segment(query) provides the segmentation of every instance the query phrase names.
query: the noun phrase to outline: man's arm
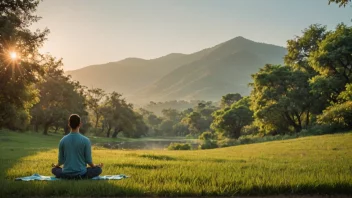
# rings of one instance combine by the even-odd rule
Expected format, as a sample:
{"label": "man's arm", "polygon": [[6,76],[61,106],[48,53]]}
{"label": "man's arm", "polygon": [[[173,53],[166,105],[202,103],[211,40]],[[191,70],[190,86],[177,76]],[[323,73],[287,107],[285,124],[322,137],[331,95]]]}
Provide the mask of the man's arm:
{"label": "man's arm", "polygon": [[85,147],[85,153],[84,151],[85,155],[84,153],[85,157],[84,155],[87,164],[91,167],[93,168],[96,167],[102,167],[103,165],[102,163],[97,165],[94,164],[92,159],[91,148],[91,144],[89,140],[88,141]]}
{"label": "man's arm", "polygon": [[57,167],[58,168],[62,165],[63,165],[65,161],[64,154],[64,149],[62,141],[60,141],[59,146],[58,161],[58,163],[56,164],[52,164],[53,167]]}
{"label": "man's arm", "polygon": [[88,140],[85,146],[85,150],[84,155],[86,163],[91,167],[95,167],[95,165],[92,160],[91,149],[91,144],[89,140]]}

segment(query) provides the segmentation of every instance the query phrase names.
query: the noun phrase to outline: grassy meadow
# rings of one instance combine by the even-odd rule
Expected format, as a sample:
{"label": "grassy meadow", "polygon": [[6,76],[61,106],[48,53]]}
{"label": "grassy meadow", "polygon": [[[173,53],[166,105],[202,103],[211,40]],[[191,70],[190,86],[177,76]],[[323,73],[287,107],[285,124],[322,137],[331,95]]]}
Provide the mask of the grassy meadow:
{"label": "grassy meadow", "polygon": [[100,148],[93,148],[93,160],[97,163],[101,162],[105,164],[102,175],[119,174],[125,174],[131,177],[127,179],[115,181],[56,181],[52,182],[42,181],[25,182],[13,181],[17,177],[27,176],[36,173],[43,175],[51,175],[51,163],[57,162],[57,151],[56,147],[61,136],[56,135],[46,136],[39,134],[20,133],[0,131],[0,197],[15,196],[83,196],[87,197],[102,196],[224,196],[247,195],[270,195],[283,194],[287,195],[308,194],[337,194],[352,195],[352,133],[348,133],[307,137],[289,140],[261,143],[209,150],[177,151],[155,150],[111,150]]}

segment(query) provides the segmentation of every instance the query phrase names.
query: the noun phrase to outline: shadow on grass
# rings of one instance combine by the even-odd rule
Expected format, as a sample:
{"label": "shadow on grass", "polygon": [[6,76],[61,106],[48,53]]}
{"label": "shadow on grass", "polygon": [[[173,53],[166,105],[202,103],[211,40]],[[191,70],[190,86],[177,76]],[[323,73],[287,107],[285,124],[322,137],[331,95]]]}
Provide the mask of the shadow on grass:
{"label": "shadow on grass", "polygon": [[155,155],[149,154],[145,154],[143,155],[139,155],[139,157],[145,158],[153,160],[157,160],[168,161],[173,161],[177,160],[176,158],[165,155]]}
{"label": "shadow on grass", "polygon": [[133,164],[127,163],[123,163],[121,164],[112,164],[109,166],[116,168],[125,168],[127,167],[137,169],[143,169],[150,170],[157,169],[161,169],[165,166],[161,165],[157,165],[143,164]]}
{"label": "shadow on grass", "polygon": [[0,172],[0,180],[4,180],[6,176],[7,171],[10,169],[18,162],[23,158],[28,156],[38,154],[36,153],[47,151],[56,148],[58,144],[59,138],[58,136],[44,136],[40,133],[36,134],[30,134],[14,132],[4,131],[0,131],[0,154],[1,152],[0,159],[1,160],[0,167],[1,171]]}

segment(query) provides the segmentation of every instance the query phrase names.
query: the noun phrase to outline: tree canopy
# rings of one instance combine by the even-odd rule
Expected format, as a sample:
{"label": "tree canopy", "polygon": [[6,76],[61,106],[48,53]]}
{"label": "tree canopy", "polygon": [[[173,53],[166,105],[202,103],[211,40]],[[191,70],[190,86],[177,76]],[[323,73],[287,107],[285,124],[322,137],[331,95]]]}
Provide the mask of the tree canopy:
{"label": "tree canopy", "polygon": [[341,8],[342,6],[345,7],[349,2],[350,4],[351,0],[329,0],[329,4],[334,3],[338,4]]}
{"label": "tree canopy", "polygon": [[23,1],[0,1],[0,76],[0,127],[7,127],[13,129],[23,128],[30,119],[29,111],[34,104],[38,102],[37,91],[33,86],[35,83],[39,82],[40,78],[44,72],[40,64],[41,57],[37,49],[42,45],[49,31],[46,29],[42,31],[37,30],[34,33],[27,28],[32,24],[40,19],[33,14],[35,11],[39,1],[29,0]]}

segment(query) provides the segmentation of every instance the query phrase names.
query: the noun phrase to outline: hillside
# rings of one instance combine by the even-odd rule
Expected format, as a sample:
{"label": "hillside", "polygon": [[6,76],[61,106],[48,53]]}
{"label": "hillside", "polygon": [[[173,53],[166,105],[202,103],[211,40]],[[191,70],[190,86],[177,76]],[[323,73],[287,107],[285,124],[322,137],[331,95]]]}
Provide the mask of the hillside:
{"label": "hillside", "polygon": [[129,58],[118,62],[114,62],[101,65],[95,65],[72,71],[66,72],[76,80],[89,87],[97,87],[102,88],[107,91],[118,91],[128,97],[131,101],[139,103],[145,103],[151,101],[179,100],[183,99],[188,100],[218,100],[222,95],[232,92],[238,92],[246,96],[250,91],[248,84],[251,80],[250,75],[258,71],[258,69],[268,63],[279,64],[283,63],[283,57],[286,52],[285,48],[268,44],[258,43],[241,37],[237,37],[233,39],[215,46],[189,55],[183,54],[170,54],[166,56],[155,59],[149,60],[134,58]]}
{"label": "hillside", "polygon": [[13,181],[14,178],[37,173],[44,175],[51,175],[50,163],[57,161],[57,144],[61,137],[57,135],[45,136],[39,134],[9,133],[0,131],[1,170],[0,175],[0,197],[21,197],[25,196],[38,197],[45,197],[49,195],[62,197],[67,196],[88,197],[143,196],[185,196],[189,197],[200,196],[277,195],[298,195],[307,194],[311,196],[315,194],[326,195],[352,195],[352,189],[351,165],[352,161],[352,133],[308,137],[282,141],[278,141],[208,150],[182,151],[149,150],[110,150],[99,148],[93,149],[93,158],[96,163],[104,162],[103,175],[125,174],[131,178],[115,181],[77,181],[45,182],[23,182]]}

